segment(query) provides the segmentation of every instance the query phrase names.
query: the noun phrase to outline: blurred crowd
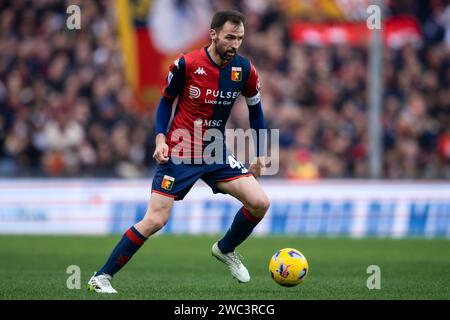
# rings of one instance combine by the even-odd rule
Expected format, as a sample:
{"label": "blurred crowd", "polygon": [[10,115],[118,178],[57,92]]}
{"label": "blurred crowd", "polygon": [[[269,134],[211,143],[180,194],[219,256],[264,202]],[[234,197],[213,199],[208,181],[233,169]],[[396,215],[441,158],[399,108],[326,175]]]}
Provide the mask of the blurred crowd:
{"label": "blurred crowd", "polygon": [[0,176],[113,176],[136,177],[148,175],[151,149],[148,145],[153,125],[150,114],[144,115],[135,113],[132,96],[125,81],[120,47],[117,32],[113,2],[82,1],[81,30],[67,30],[66,25],[66,9],[71,1],[14,1],[0,8],[0,103],[1,107],[0,126]]}
{"label": "blurred crowd", "polygon": [[[0,176],[148,177],[152,175],[155,164],[151,156],[154,148],[154,113],[137,112],[123,72],[123,63],[112,1],[82,1],[82,30],[67,30],[65,23],[68,2],[45,0],[4,2],[0,2]],[[277,177],[297,179],[328,178],[364,178],[369,176],[368,159],[367,79],[368,57],[366,48],[343,45],[326,47],[315,47],[296,44],[289,40],[288,22],[278,1],[261,1],[212,1],[213,9],[238,8],[246,14],[249,21],[241,54],[251,58],[261,76],[263,106],[268,128],[280,128],[280,170]],[[422,26],[424,37],[422,47],[406,45],[398,49],[384,48],[383,146],[383,176],[389,178],[449,179],[450,174],[450,6],[447,1],[432,1],[427,12],[420,7],[414,12]],[[248,127],[248,120],[240,111],[246,107],[241,99],[231,116],[228,127]],[[393,14],[401,10],[394,6],[390,9]],[[405,6],[411,11],[415,6]]]}

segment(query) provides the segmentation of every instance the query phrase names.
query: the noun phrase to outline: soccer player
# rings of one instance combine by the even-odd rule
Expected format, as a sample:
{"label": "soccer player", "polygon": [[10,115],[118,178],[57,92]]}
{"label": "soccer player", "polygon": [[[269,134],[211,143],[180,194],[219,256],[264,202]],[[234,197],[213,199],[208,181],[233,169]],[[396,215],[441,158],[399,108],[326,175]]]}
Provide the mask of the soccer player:
{"label": "soccer player", "polygon": [[[264,149],[259,150],[260,130],[266,128],[260,98],[258,74],[249,60],[237,54],[244,37],[246,21],[243,15],[236,11],[219,11],[213,16],[210,30],[211,44],[206,47],[181,55],[171,64],[168,75],[156,113],[156,145],[153,157],[158,163],[152,185],[152,191],[147,212],[143,219],[127,230],[101,269],[88,282],[88,290],[104,293],[117,293],[111,285],[112,277],[124,266],[149,237],[162,228],[168,220],[175,200],[182,200],[197,180],[202,179],[209,185],[214,193],[226,193],[238,199],[243,205],[236,214],[230,227],[224,237],[212,245],[212,255],[228,267],[233,277],[243,284],[250,281],[249,273],[235,250],[251,233],[264,216],[270,206],[268,198],[255,178],[262,174],[265,166]],[[208,129],[217,129],[216,132],[223,133],[232,107],[239,94],[244,95],[249,111],[249,119],[251,128],[256,130],[256,158],[247,170],[227,149],[222,139],[223,154],[217,149],[209,156],[204,155],[206,143],[202,136]],[[173,103],[178,96],[178,101],[173,119],[169,127]],[[208,162],[213,157],[224,161]],[[215,137],[220,143],[220,135]]]}

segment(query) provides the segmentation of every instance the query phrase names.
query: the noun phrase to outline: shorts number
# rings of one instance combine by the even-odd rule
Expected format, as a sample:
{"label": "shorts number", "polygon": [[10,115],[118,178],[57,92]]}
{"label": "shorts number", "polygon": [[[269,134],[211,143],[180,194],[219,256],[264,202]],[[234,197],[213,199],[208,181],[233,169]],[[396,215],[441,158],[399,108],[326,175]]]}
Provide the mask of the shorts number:
{"label": "shorts number", "polygon": [[233,169],[236,168],[240,169],[242,173],[247,173],[248,171],[242,163],[235,159],[233,155],[229,155],[228,158],[229,163],[231,168]]}

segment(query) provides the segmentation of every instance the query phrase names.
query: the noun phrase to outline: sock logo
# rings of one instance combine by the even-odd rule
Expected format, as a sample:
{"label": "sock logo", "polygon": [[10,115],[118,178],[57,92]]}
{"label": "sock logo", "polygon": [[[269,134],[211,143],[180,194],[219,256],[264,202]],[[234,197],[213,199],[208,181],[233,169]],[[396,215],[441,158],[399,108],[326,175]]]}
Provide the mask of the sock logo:
{"label": "sock logo", "polygon": [[117,264],[122,267],[124,265],[129,261],[130,257],[124,255],[120,255],[117,261]]}

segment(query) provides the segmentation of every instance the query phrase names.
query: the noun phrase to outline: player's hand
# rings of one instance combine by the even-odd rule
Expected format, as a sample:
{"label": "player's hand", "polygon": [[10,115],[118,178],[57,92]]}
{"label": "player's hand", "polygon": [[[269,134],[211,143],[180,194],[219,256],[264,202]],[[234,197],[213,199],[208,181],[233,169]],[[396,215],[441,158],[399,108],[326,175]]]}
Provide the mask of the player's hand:
{"label": "player's hand", "polygon": [[168,156],[169,150],[168,146],[165,141],[165,136],[163,139],[162,137],[158,135],[156,141],[156,145],[155,150],[153,156],[154,159],[160,164],[168,162],[169,158]]}
{"label": "player's hand", "polygon": [[264,174],[265,166],[265,158],[263,157],[257,157],[255,161],[250,165],[249,170],[250,171],[252,172],[255,178],[257,178],[263,175]]}

